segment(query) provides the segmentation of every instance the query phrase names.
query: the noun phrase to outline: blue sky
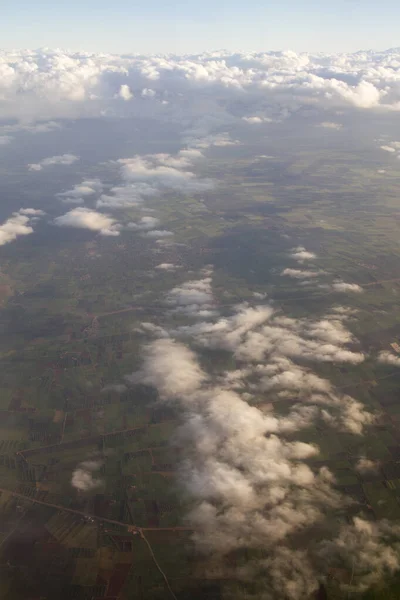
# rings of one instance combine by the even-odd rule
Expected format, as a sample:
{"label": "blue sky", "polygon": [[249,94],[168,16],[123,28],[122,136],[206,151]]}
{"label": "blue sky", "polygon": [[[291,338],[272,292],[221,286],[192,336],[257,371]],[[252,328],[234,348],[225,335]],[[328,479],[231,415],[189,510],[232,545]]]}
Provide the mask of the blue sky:
{"label": "blue sky", "polygon": [[6,0],[7,6],[3,11],[0,24],[1,48],[22,48],[55,47],[99,52],[188,53],[214,49],[245,50],[290,49],[297,51],[316,51],[337,52],[371,48],[382,49],[399,46],[400,1],[394,0],[338,0],[330,2],[323,0],[222,0],[117,0],[113,2],[102,0],[16,0],[12,3]]}

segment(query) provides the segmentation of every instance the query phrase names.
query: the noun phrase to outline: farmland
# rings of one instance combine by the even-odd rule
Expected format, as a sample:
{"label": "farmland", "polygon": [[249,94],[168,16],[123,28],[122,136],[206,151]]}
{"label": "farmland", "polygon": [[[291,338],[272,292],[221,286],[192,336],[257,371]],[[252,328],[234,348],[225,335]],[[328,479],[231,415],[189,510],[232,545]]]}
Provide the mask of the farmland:
{"label": "farmland", "polygon": [[[262,596],[257,582],[244,584],[217,567],[213,573],[194,545],[192,528],[187,519],[193,500],[183,488],[179,474],[185,457],[178,433],[183,418],[178,406],[164,404],[153,387],[137,383],[128,377],[140,368],[147,336],[142,323],[169,329],[193,322],[185,313],[169,309],[167,292],[211,266],[215,304],[223,317],[231,317],[235,304],[254,301],[256,293],[289,318],[322,317],[333,303],[343,302],[343,297],[326,283],[334,277],[361,286],[363,293],[345,296],[346,306],[358,312],[348,325],[367,357],[363,364],[318,363],[316,373],[356,398],[379,416],[364,437],[330,429],[322,422],[302,430],[298,439],[319,445],[320,455],[309,460],[310,467],[329,466],[338,489],[355,501],[349,513],[396,522],[400,521],[400,370],[396,366],[377,362],[370,357],[400,342],[399,294],[400,290],[399,202],[400,162],[390,164],[380,175],[381,160],[373,147],[367,154],[354,147],[320,148],[318,140],[299,137],[287,128],[279,140],[244,138],[238,147],[211,149],[203,174],[220,182],[219,187],[200,195],[169,194],[162,200],[150,197],[146,203],[175,238],[162,244],[124,229],[118,237],[101,237],[85,230],[56,230],[45,224],[32,236],[1,248],[0,368],[0,596],[6,600],[40,599],[81,600],[154,600],[167,598],[216,600]],[[300,287],[297,282],[281,276],[293,247],[304,246],[318,256],[322,287]],[[201,358],[210,373],[236,369],[237,361],[228,351],[203,350]],[[272,391],[248,402],[256,406],[266,405],[280,416],[288,413],[291,405]],[[90,490],[70,485],[74,471],[91,462],[96,483]],[[373,475],[355,470],[360,455],[380,464]],[[337,573],[333,572],[323,591],[332,599],[339,598]],[[366,592],[365,598],[396,598],[396,580],[391,589]],[[138,208],[121,208],[121,220],[136,219]],[[160,262],[177,266],[171,271],[156,270]],[[238,554],[231,561],[240,568],[244,557]],[[340,576],[351,579],[349,571]]]}

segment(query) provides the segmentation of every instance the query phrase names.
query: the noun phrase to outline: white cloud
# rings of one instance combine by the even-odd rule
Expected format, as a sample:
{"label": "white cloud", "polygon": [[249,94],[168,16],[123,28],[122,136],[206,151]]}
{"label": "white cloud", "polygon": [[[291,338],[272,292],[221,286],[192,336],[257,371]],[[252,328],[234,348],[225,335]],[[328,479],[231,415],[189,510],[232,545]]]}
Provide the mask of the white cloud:
{"label": "white cloud", "polygon": [[114,219],[108,215],[100,213],[96,211],[81,207],[73,209],[65,214],[54,219],[54,223],[58,226],[86,229],[99,232],[100,234],[108,236],[115,236],[119,235],[118,225]]}
{"label": "white cloud", "polygon": [[379,468],[380,464],[378,461],[369,459],[362,457],[357,462],[355,467],[358,472],[362,474],[366,474],[375,473],[379,472]]}
{"label": "white cloud", "polygon": [[197,280],[192,280],[184,283],[179,286],[175,287],[167,294],[166,299],[167,304],[172,307],[174,311],[201,318],[206,318],[209,316],[217,314],[215,310],[215,305],[211,285],[212,280],[211,277],[204,277],[203,279]]}
{"label": "white cloud", "polygon": [[355,517],[352,525],[342,525],[338,536],[330,540],[326,540],[320,549],[320,561],[338,561],[351,566],[352,579],[350,585],[344,586],[344,590],[361,592],[365,591],[371,586],[379,582],[386,581],[400,567],[399,558],[399,540],[400,529],[395,523],[382,520],[376,523]]}
{"label": "white cloud", "polygon": [[17,237],[33,233],[33,229],[31,225],[36,218],[45,214],[43,211],[31,208],[27,208],[25,209],[21,209],[17,212],[13,213],[12,216],[0,225],[0,246],[4,245],[16,239]]}
{"label": "white cloud", "polygon": [[158,388],[162,396],[172,397],[190,394],[197,389],[205,379],[205,375],[198,365],[194,354],[187,348],[181,344],[169,339],[160,339],[149,344],[144,351],[144,361],[142,370],[131,378],[132,381],[138,381]]}
{"label": "white cloud", "polygon": [[84,180],[79,184],[74,185],[71,189],[66,191],[57,193],[56,197],[61,199],[64,203],[82,203],[84,198],[96,194],[100,194],[103,189],[103,185],[99,179],[92,179],[90,180]]}
{"label": "white cloud", "polygon": [[285,268],[280,275],[284,276],[288,276],[295,279],[304,279],[315,278],[319,276],[321,274],[323,274],[323,271],[314,271],[294,269],[289,268]]}
{"label": "white cloud", "polygon": [[294,259],[301,264],[307,261],[311,260],[316,259],[316,254],[312,252],[308,251],[302,246],[298,246],[298,247],[293,249],[291,254],[290,256]]}
{"label": "white cloud", "polygon": [[44,216],[46,213],[43,211],[38,209],[28,208],[24,208],[26,209],[21,209],[17,212],[19,212],[19,214],[28,215],[34,217]]}
{"label": "white cloud", "polygon": [[380,146],[380,150],[381,149],[388,152],[392,153],[396,152],[396,149],[390,146],[384,145]]}
{"label": "white cloud", "polygon": [[155,267],[156,269],[166,271],[174,271],[180,268],[180,266],[172,263],[161,263]]}
{"label": "white cloud", "polygon": [[[396,111],[400,108],[399,75],[395,66],[399,60],[400,51],[375,52],[331,55],[284,52],[240,53],[212,52],[188,56],[124,56],[88,53],[70,53],[60,50],[3,51],[1,57],[0,118],[22,119],[26,122],[43,119],[89,117],[111,114],[115,116],[154,114],[170,119],[180,119],[206,113],[211,118],[223,120],[261,115],[273,119],[285,117],[303,106],[311,106],[326,110],[359,109]],[[136,102],[121,102],[121,87],[123,98],[132,93],[141,99]],[[237,114],[240,99],[242,114]]]}
{"label": "white cloud", "polygon": [[38,163],[29,164],[27,168],[31,171],[41,171],[43,168],[55,165],[70,165],[74,163],[79,160],[79,157],[71,154],[65,154],[63,155],[58,155],[51,157],[46,158],[42,160]]}
{"label": "white cloud", "polygon": [[118,95],[120,98],[126,101],[128,101],[132,99],[134,97],[128,85],[124,84],[122,84],[119,90]]}
{"label": "white cloud", "polygon": [[143,216],[137,223],[133,222],[131,222],[127,224],[127,228],[131,230],[141,231],[145,231],[153,229],[159,224],[159,220],[157,218],[149,216]]}
{"label": "white cloud", "polygon": [[338,292],[352,292],[359,293],[363,292],[363,288],[357,284],[348,283],[339,281],[338,282],[334,282],[331,286],[332,290]]}
{"label": "white cloud", "polygon": [[398,366],[400,366],[400,356],[398,356],[388,351],[381,351],[378,356],[378,361],[382,363]]}
{"label": "white cloud", "polygon": [[145,233],[146,237],[155,238],[157,239],[162,238],[166,238],[170,237],[174,235],[173,232],[166,230],[150,230]]}
{"label": "white cloud", "polygon": [[81,462],[72,474],[71,483],[72,487],[82,492],[91,491],[102,487],[104,482],[100,479],[93,476],[93,473],[101,468],[103,462],[92,460]]}
{"label": "white cloud", "polygon": [[343,128],[343,127],[341,124],[333,122],[325,121],[326,122],[321,122],[318,126],[326,129],[337,130],[339,130]]}
{"label": "white cloud", "polygon": [[164,154],[157,154],[141,156],[135,156],[129,159],[122,159],[117,162],[121,165],[121,174],[123,185],[112,187],[108,194],[103,194],[97,202],[97,207],[107,206],[108,207],[120,208],[141,204],[147,197],[157,197],[167,192],[173,192],[187,194],[197,193],[211,189],[213,185],[212,180],[198,178],[192,170],[198,160],[203,159],[203,154],[197,148],[190,148],[179,151],[176,155]]}
{"label": "white cloud", "polygon": [[13,124],[3,125],[0,126],[0,133],[19,133],[19,132],[35,134],[42,133],[46,133],[62,129],[62,125],[54,121],[46,121],[44,122],[39,122],[32,124],[23,123],[21,122]]}
{"label": "white cloud", "polygon": [[[262,549],[265,556],[241,564],[240,571],[234,571],[233,576],[258,581],[266,598],[301,600],[310,592],[318,588],[318,581],[329,571],[332,561],[320,556],[334,539],[334,553],[344,560],[345,568],[351,569],[351,559],[341,548],[343,532],[340,512],[350,501],[333,489],[334,477],[326,466],[311,469],[308,460],[313,457],[321,458],[317,446],[296,439],[296,432],[305,428],[332,427],[358,436],[375,419],[360,402],[336,389],[331,382],[310,370],[312,361],[361,363],[363,355],[346,347],[357,342],[341,320],[352,314],[352,310],[339,306],[333,308],[329,317],[317,320],[288,318],[269,305],[254,307],[245,304],[233,307],[231,316],[218,317],[211,315],[201,321],[167,330],[149,323],[143,323],[140,330],[158,338],[145,347],[142,369],[130,378],[133,383],[140,382],[157,387],[164,402],[178,403],[183,424],[176,440],[186,454],[180,473],[194,504],[188,518],[194,529],[194,539],[198,547],[208,555],[213,565],[222,561],[225,574],[229,568],[224,559],[239,548]],[[167,295],[167,304],[176,308],[213,306],[211,273],[207,272],[202,279],[189,281],[173,288]],[[237,368],[225,370],[216,363],[210,374],[201,369],[198,356],[187,346],[218,349],[231,353]],[[299,533],[307,543],[293,550],[291,537]],[[365,573],[357,571],[354,586],[366,585]],[[288,409],[283,413],[273,409],[277,398],[282,400]],[[314,526],[325,532],[326,539],[311,536]],[[263,406],[270,396],[275,402],[264,410]],[[247,401],[262,401],[261,410]],[[359,543],[357,552],[363,552],[363,543]]]}
{"label": "white cloud", "polygon": [[242,117],[242,121],[243,120],[250,124],[254,124],[269,123],[274,122],[274,120],[270,118],[266,117],[258,116],[248,116],[246,117]]}
{"label": "white cloud", "polygon": [[155,97],[156,93],[153,89],[148,88],[144,88],[141,93],[141,96],[144,98],[151,98]]}

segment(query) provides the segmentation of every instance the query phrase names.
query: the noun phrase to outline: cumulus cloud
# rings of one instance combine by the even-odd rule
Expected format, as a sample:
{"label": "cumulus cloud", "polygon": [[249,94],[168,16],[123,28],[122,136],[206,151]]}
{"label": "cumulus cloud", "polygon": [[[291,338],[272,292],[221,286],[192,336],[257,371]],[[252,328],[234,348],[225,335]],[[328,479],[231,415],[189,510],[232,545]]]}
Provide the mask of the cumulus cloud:
{"label": "cumulus cloud", "polygon": [[180,266],[172,263],[161,263],[155,267],[156,269],[166,271],[174,271],[180,268]]}
{"label": "cumulus cloud", "polygon": [[107,194],[103,194],[97,202],[97,207],[105,206],[118,208],[140,204],[148,197],[157,197],[168,192],[191,194],[211,189],[214,184],[208,179],[198,178],[193,171],[196,162],[204,157],[201,151],[195,148],[186,148],[175,155],[165,154],[157,154],[142,156],[138,156],[128,159],[122,159],[118,161],[121,166],[122,185],[114,186]]}
{"label": "cumulus cloud", "polygon": [[[233,307],[231,316],[210,315],[199,322],[179,325],[169,331],[148,323],[142,324],[141,330],[157,337],[144,348],[142,368],[129,379],[134,383],[140,382],[157,388],[163,401],[180,405],[183,423],[177,438],[186,455],[180,471],[181,478],[192,497],[194,506],[187,517],[194,529],[194,540],[213,565],[220,564],[223,572],[229,573],[233,568],[229,558],[231,552],[245,548],[257,551],[257,555],[234,571],[235,578],[260,582],[263,597],[300,600],[316,589],[332,564],[332,559],[321,561],[321,555],[328,552],[327,541],[335,540],[333,555],[351,570],[351,560],[341,549],[341,540],[348,532],[340,513],[350,501],[335,489],[333,475],[326,466],[312,467],[311,459],[320,457],[318,446],[296,439],[296,433],[303,428],[332,427],[359,436],[375,418],[359,401],[337,390],[330,381],[312,371],[312,362],[348,362],[356,364],[364,359],[363,354],[346,347],[357,342],[343,321],[352,311],[340,306],[332,308],[330,317],[315,320],[289,318],[270,305],[253,306],[244,304]],[[213,306],[212,271],[201,279],[189,281],[173,288],[166,296],[167,304],[176,308]],[[226,370],[217,364],[211,375],[200,366],[199,356],[189,345],[203,352],[204,348],[228,351],[235,360],[236,368]],[[367,585],[362,569],[354,579],[354,587]],[[277,398],[285,402],[286,411],[274,410]],[[310,533],[315,526],[326,533],[317,539]],[[380,552],[386,547],[379,534],[376,539]],[[297,535],[308,541],[306,546],[295,540]],[[269,398],[276,400],[264,410],[265,400]],[[364,542],[360,542],[357,552],[362,552]],[[261,408],[250,404],[261,400]]]}
{"label": "cumulus cloud", "polygon": [[17,212],[13,213],[12,216],[0,225],[0,246],[4,245],[16,239],[17,237],[27,235],[33,233],[32,222],[45,214],[43,211],[31,208],[27,208],[25,209],[21,209]]}
{"label": "cumulus cloud", "polygon": [[84,180],[79,184],[74,185],[71,189],[56,194],[56,197],[60,198],[63,202],[68,203],[82,203],[84,198],[92,195],[101,193],[103,189],[103,183],[98,179],[92,179],[90,180]]}
{"label": "cumulus cloud", "polygon": [[356,470],[360,473],[365,475],[366,474],[375,473],[379,472],[379,462],[375,460],[368,459],[364,457],[361,457],[357,462],[355,466]]}
{"label": "cumulus cloud", "polygon": [[396,152],[396,149],[393,147],[385,145],[380,146],[380,148],[387,152],[392,153]]}
{"label": "cumulus cloud", "polygon": [[307,261],[311,260],[316,259],[316,254],[312,252],[308,251],[302,246],[298,246],[298,247],[293,249],[291,255],[291,257],[301,264]]}
{"label": "cumulus cloud", "polygon": [[[161,339],[146,346],[142,370],[133,376],[133,380],[156,386],[165,401],[179,401],[185,417],[185,422],[180,431],[179,437],[188,454],[181,474],[196,504],[187,517],[195,529],[194,538],[199,548],[217,561],[243,547],[263,550],[269,558],[251,561],[248,569],[257,568],[262,572],[263,585],[282,598],[302,599],[305,587],[297,582],[308,579],[307,589],[316,589],[318,577],[311,550],[301,550],[296,562],[296,574],[287,571],[294,559],[290,539],[297,532],[306,532],[308,528],[325,523],[327,512],[334,514],[347,503],[332,487],[333,477],[325,466],[314,472],[305,462],[318,454],[318,448],[312,444],[286,439],[285,433],[303,427],[301,408],[287,417],[264,413],[248,403],[235,391],[209,386],[207,375],[201,370],[196,356],[185,346],[171,340]],[[250,575],[242,572],[234,574],[245,579]],[[282,589],[282,581],[284,572],[287,578]]]}
{"label": "cumulus cloud", "polygon": [[217,314],[211,286],[212,281],[212,277],[204,277],[203,279],[187,281],[179,286],[173,288],[166,296],[166,301],[169,306],[173,307],[173,311],[200,318],[205,318]]}
{"label": "cumulus cloud", "polygon": [[124,101],[128,101],[132,99],[134,97],[128,85],[124,84],[123,83],[120,87],[118,94],[119,98],[123,99]]}
{"label": "cumulus cloud", "polygon": [[378,355],[378,360],[379,362],[391,365],[400,366],[400,357],[388,351],[381,351]]}
{"label": "cumulus cloud", "polygon": [[242,117],[242,121],[243,120],[250,124],[254,124],[269,123],[273,122],[274,120],[270,118],[261,116],[248,116],[246,117]]}
{"label": "cumulus cloud", "polygon": [[343,126],[339,123],[326,121],[320,123],[319,126],[320,127],[327,129],[334,130],[338,130],[342,129]]}
{"label": "cumulus cloud", "polygon": [[332,290],[338,292],[352,292],[359,293],[363,292],[363,288],[357,284],[348,283],[340,281],[336,282],[334,282],[331,286]]}
{"label": "cumulus cloud", "polygon": [[85,229],[98,232],[103,235],[110,236],[115,236],[119,235],[119,226],[116,222],[115,219],[109,216],[87,208],[80,207],[71,210],[65,214],[54,219],[54,223],[58,226]]}
{"label": "cumulus cloud", "polygon": [[[3,51],[1,55],[0,118],[14,118],[29,122],[46,118],[71,118],[100,116],[104,114],[119,116],[149,114],[150,110],[161,117],[179,119],[203,114],[205,105],[208,114],[222,119],[262,115],[270,119],[290,114],[303,106],[311,106],[322,109],[359,109],[395,111],[400,109],[399,74],[396,66],[399,60],[399,51],[395,49],[384,52],[362,52],[332,55],[284,52],[241,53],[213,52],[187,56],[127,56],[87,53],[70,53],[59,50]],[[135,95],[138,100],[121,102],[121,98],[130,100],[130,94]]]}
{"label": "cumulus cloud", "polygon": [[42,160],[38,163],[29,164],[27,168],[31,171],[40,171],[47,167],[55,165],[70,165],[74,163],[79,160],[79,157],[71,154],[66,154],[62,155],[58,155],[46,158]]}
{"label": "cumulus cloud", "polygon": [[18,212],[23,215],[28,215],[32,217],[36,217],[43,216],[46,214],[45,212],[39,209],[27,208],[23,208],[25,209],[20,209]]}
{"label": "cumulus cloud", "polygon": [[150,230],[145,233],[146,237],[159,239],[162,238],[166,238],[170,237],[174,235],[172,231],[166,230]]}
{"label": "cumulus cloud", "polygon": [[27,123],[19,122],[17,123],[0,125],[0,134],[15,133],[28,133],[33,134],[46,133],[62,129],[62,125],[54,121],[43,121],[45,122]]}
{"label": "cumulus cloud", "polygon": [[81,492],[85,492],[95,490],[103,486],[103,480],[96,478],[92,475],[100,469],[103,463],[101,461],[89,460],[80,463],[73,473],[71,480],[71,486]]}
{"label": "cumulus cloud", "polygon": [[346,362],[357,364],[364,361],[364,353],[351,351],[344,346],[352,340],[351,334],[345,329],[341,320],[327,320],[313,321],[306,319],[292,319],[278,315],[270,306],[251,307],[244,304],[238,307],[236,314],[213,323],[203,322],[198,324],[180,327],[176,333],[196,335],[196,342],[206,347],[226,349],[233,352],[236,358],[247,361],[258,362],[270,356],[280,355],[290,358],[300,358],[313,361],[324,362]]}
{"label": "cumulus cloud", "polygon": [[315,278],[319,276],[321,274],[323,274],[323,271],[318,270],[320,271],[301,270],[297,269],[286,268],[282,271],[281,275],[290,277],[296,279],[306,279]]}
{"label": "cumulus cloud", "polygon": [[169,339],[160,339],[150,344],[144,349],[144,361],[142,370],[129,379],[134,382],[137,381],[156,387],[159,391],[161,395],[171,398],[189,394],[196,390],[205,379],[205,375],[198,365],[194,354],[187,348],[181,344]]}
{"label": "cumulus cloud", "polygon": [[126,227],[131,230],[138,231],[147,231],[155,228],[159,223],[159,219],[151,216],[144,216],[137,222],[129,222]]}
{"label": "cumulus cloud", "polygon": [[355,516],[352,525],[342,527],[337,537],[326,541],[320,547],[320,556],[322,560],[328,560],[340,567],[345,563],[352,565],[352,579],[350,583],[344,586],[344,590],[351,591],[364,591],[379,581],[384,581],[392,574],[399,569],[400,546],[398,541],[400,532],[400,528],[396,525],[384,520],[374,523]]}

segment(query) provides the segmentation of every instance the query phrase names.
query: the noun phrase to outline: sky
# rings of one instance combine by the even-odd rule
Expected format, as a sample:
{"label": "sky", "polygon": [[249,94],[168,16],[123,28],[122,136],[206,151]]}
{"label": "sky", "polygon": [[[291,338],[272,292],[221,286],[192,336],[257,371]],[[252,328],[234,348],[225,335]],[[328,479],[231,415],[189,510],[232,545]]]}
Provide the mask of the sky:
{"label": "sky", "polygon": [[64,2],[49,0],[16,0],[3,11],[0,25],[1,45],[3,49],[47,47],[110,53],[165,53],[186,54],[218,49],[253,51],[289,49],[299,52],[351,52],[363,49],[385,49],[399,46],[398,24],[400,17],[400,3],[396,0],[332,0],[282,0],[278,1],[262,0],[149,0],[145,2],[136,0],[121,0],[111,3],[107,0],[71,0]]}

